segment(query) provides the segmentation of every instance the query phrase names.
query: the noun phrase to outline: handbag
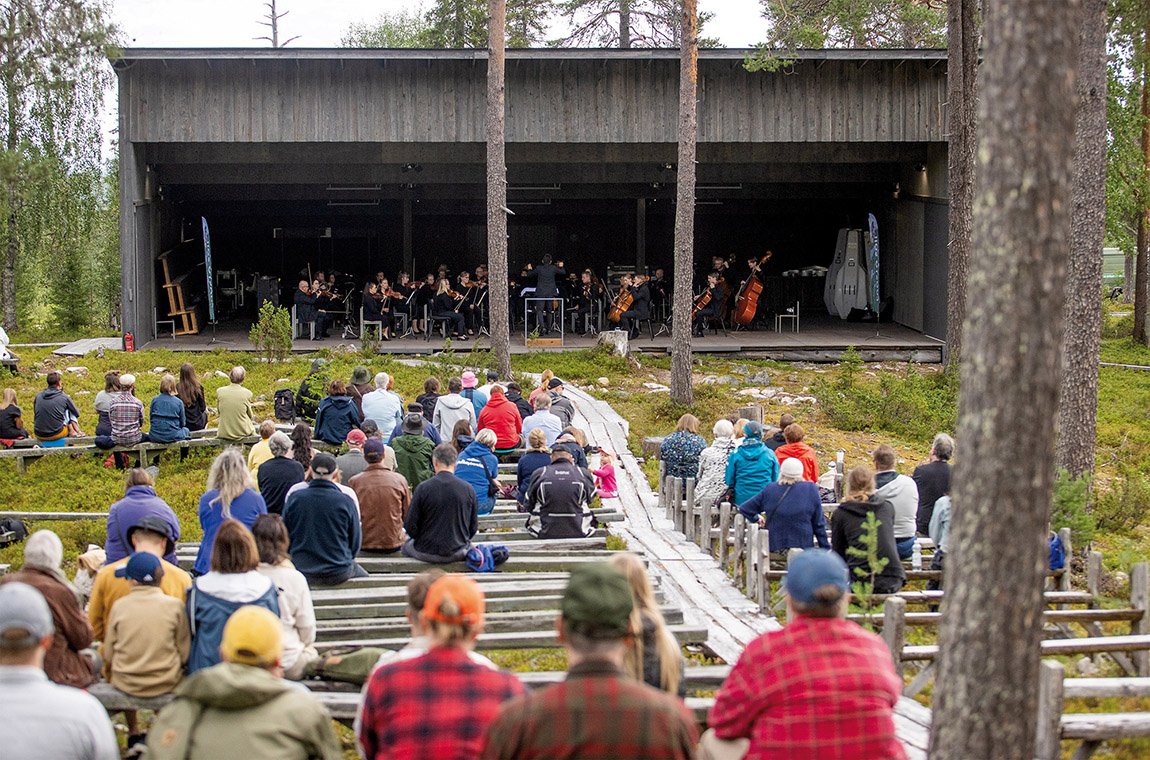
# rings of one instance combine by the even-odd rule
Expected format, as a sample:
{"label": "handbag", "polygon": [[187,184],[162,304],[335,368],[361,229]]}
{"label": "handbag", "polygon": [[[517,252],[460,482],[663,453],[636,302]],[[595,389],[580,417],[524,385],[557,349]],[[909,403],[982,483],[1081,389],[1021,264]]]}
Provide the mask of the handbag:
{"label": "handbag", "polygon": [[386,650],[380,648],[350,645],[330,648],[323,656],[307,665],[304,672],[304,677],[362,685],[370,675],[380,657]]}

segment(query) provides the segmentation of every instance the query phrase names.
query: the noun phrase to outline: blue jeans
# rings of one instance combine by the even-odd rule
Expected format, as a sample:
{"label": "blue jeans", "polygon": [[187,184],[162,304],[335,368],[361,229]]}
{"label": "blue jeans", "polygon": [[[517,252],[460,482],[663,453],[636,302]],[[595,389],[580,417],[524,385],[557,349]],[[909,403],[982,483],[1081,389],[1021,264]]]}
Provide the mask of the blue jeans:
{"label": "blue jeans", "polygon": [[900,559],[908,559],[912,557],[913,553],[913,548],[916,536],[911,536],[904,539],[896,539],[896,544],[898,551],[898,555]]}

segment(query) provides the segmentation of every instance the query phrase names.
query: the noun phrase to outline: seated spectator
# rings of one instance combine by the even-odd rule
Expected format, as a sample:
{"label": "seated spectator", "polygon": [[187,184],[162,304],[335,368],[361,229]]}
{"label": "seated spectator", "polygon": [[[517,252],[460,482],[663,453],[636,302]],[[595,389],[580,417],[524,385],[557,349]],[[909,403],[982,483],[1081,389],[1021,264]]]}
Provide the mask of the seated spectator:
{"label": "seated spectator", "polygon": [[741,445],[746,435],[745,429],[750,420],[743,418],[738,418],[734,424],[734,433],[733,440],[736,444],[736,446]]}
{"label": "seated spectator", "polygon": [[[414,413],[420,417],[421,427],[421,435],[426,438],[431,442],[433,448],[443,442],[443,440],[439,433],[438,429],[427,420],[422,414],[422,407],[417,403],[412,403],[407,405],[407,417]],[[389,445],[393,445],[394,440],[405,433],[402,424],[398,424],[393,427],[390,437],[387,441]]]}
{"label": "seated spectator", "polygon": [[356,577],[365,577],[369,574],[354,560],[360,550],[362,538],[358,503],[343,492],[339,485],[339,471],[334,457],[326,453],[320,453],[313,457],[311,468],[312,479],[305,487],[290,493],[285,504],[283,518],[291,539],[290,553],[295,566],[308,580],[311,585],[330,586],[339,584]]}
{"label": "seated spectator", "polygon": [[356,492],[359,499],[362,528],[362,550],[388,554],[398,552],[405,541],[403,522],[410,505],[411,493],[408,483],[404,476],[385,467],[383,463],[384,445],[377,439],[372,439],[365,444],[366,469],[349,480],[348,485]]}
{"label": "seated spectator", "polygon": [[696,475],[695,498],[697,505],[709,504],[713,507],[719,504],[728,489],[726,481],[726,469],[729,458],[736,447],[733,437],[734,430],[731,421],[721,417],[713,427],[714,438],[711,444],[700,453],[698,471]]}
{"label": "seated spectator", "polygon": [[889,444],[881,444],[875,451],[873,455],[875,470],[876,497],[891,502],[895,513],[893,529],[899,557],[903,559],[911,558],[916,535],[916,521],[919,499],[917,484],[912,478],[900,474],[895,470],[897,454]]}
{"label": "seated spectator", "polygon": [[291,441],[285,433],[276,431],[268,440],[269,453],[273,456],[258,467],[257,473],[258,487],[268,513],[280,514],[289,489],[295,484],[303,482],[305,477],[305,468],[297,461],[288,457],[292,446]]}
{"label": "seated spectator", "polygon": [[210,572],[195,578],[187,597],[188,616],[193,632],[192,645],[187,666],[188,675],[212,666],[220,662],[220,646],[225,624],[235,611],[246,605],[255,605],[269,610],[278,617],[279,611],[277,589],[274,583],[258,572],[259,556],[250,530],[237,520],[229,519],[221,524],[216,534],[212,550]]}
{"label": "seated spectator", "polygon": [[112,398],[120,392],[120,385],[119,380],[120,372],[113,370],[105,374],[105,389],[98,392],[94,401],[94,407],[97,413],[97,423],[94,435],[98,437],[111,437],[111,424],[109,415]]}
{"label": "seated spectator", "polygon": [[363,414],[362,401],[363,397],[370,393],[375,389],[370,372],[367,368],[361,365],[354,368],[350,381],[347,386],[348,394],[354,401],[362,419],[366,419]]}
{"label": "seated spectator", "polygon": [[478,381],[474,373],[470,371],[464,371],[461,376],[461,387],[460,395],[470,401],[473,405],[476,420],[488,401],[487,395],[477,390],[476,388]]}
{"label": "seated spectator", "polygon": [[150,440],[149,436],[140,430],[145,421],[144,407],[142,402],[135,397],[135,377],[131,374],[122,374],[120,378],[120,390],[111,400],[109,415],[112,430],[110,441],[100,440],[101,445],[106,448],[113,446],[129,446]]}
{"label": "seated spectator", "polygon": [[666,475],[683,479],[695,478],[698,473],[701,453],[707,446],[705,439],[698,434],[700,421],[693,415],[684,413],[679,419],[674,432],[665,437],[660,446],[660,458],[666,465]]}
{"label": "seated spectator", "polygon": [[531,478],[535,471],[547,466],[551,463],[551,452],[546,443],[546,436],[542,428],[533,428],[527,434],[528,451],[521,455],[517,463],[517,499],[521,504],[525,502]]}
{"label": "seated spectator", "polygon": [[202,532],[202,537],[192,572],[193,576],[201,575],[209,571],[216,532],[222,523],[229,520],[238,520],[248,530],[259,515],[267,513],[266,503],[261,494],[254,490],[250,473],[238,448],[230,447],[216,457],[210,469],[206,484],[207,490],[199,499],[198,514]]}
{"label": "seated spectator", "polygon": [[787,443],[784,433],[785,429],[790,425],[795,423],[795,417],[789,413],[785,413],[780,416],[779,429],[769,438],[763,442],[771,449],[777,452],[778,448]]}
{"label": "seated spectator", "polygon": [[792,457],[781,464],[778,482],[768,484],[757,494],[737,507],[747,520],[769,530],[770,553],[784,552],[792,548],[809,549],[815,544],[824,549],[830,549],[825,518],[817,485],[802,479],[802,462]]}
{"label": "seated spectator", "polygon": [[573,433],[567,431],[573,431],[573,428],[568,428],[562,432],[555,442],[553,450],[567,450],[571,455],[573,463],[578,467],[584,469],[588,469],[588,461],[583,447]]}
{"label": "seated spectator", "polygon": [[625,669],[632,677],[653,687],[682,697],[686,695],[685,682],[682,676],[685,663],[680,645],[666,625],[643,562],[635,553],[618,551],[607,563],[619,570],[627,578],[634,606],[631,616],[631,630],[642,635],[636,635],[625,656]]}
{"label": "seated spectator", "polygon": [[512,402],[516,407],[521,419],[525,419],[533,413],[534,409],[530,402],[522,396],[522,389],[518,382],[511,381],[506,384],[506,390],[505,394],[508,401]]}
{"label": "seated spectator", "polygon": [[273,457],[270,448],[269,439],[276,431],[275,421],[271,419],[265,419],[258,425],[258,433],[261,440],[254,444],[249,452],[247,460],[249,470],[253,479],[257,479],[259,466]]}
{"label": "seated spectator", "polygon": [[779,469],[779,463],[774,454],[761,440],[761,424],[749,420],[743,427],[744,436],[741,442],[728,458],[725,476],[727,486],[734,490],[733,504],[738,505],[744,503],[760,492],[766,485],[777,480]]}
{"label": "seated spectator", "polygon": [[184,760],[188,758],[243,758],[247,760],[269,760],[281,758],[318,758],[322,760],[341,760],[343,753],[326,709],[307,691],[282,679],[283,669],[280,663],[283,647],[280,620],[268,610],[246,605],[235,612],[227,621],[220,636],[221,662],[186,679],[176,691],[176,698],[159,713],[149,733],[149,760]]}
{"label": "seated spectator", "polygon": [[599,468],[590,471],[595,478],[595,483],[598,495],[602,499],[618,497],[617,482],[614,463],[616,455],[611,449],[602,448],[600,452],[600,459]]}
{"label": "seated spectator", "polygon": [[464,420],[460,420],[456,424],[452,432],[451,443],[460,455],[474,440],[471,427],[468,421]]}
{"label": "seated spectator", "polygon": [[776,457],[780,463],[789,458],[797,458],[803,463],[803,479],[812,482],[818,482],[819,471],[815,449],[804,442],[805,432],[803,428],[795,422],[782,431],[788,443],[775,449]]}
{"label": "seated spectator", "polygon": [[397,660],[376,668],[364,688],[358,736],[364,758],[401,757],[478,758],[486,728],[497,715],[501,704],[526,692],[516,676],[475,662],[469,656],[483,627],[484,595],[478,583],[468,577],[452,574],[438,579],[430,586],[421,615],[421,625],[431,640],[430,650],[423,657]]}
{"label": "seated spectator", "polygon": [[236,365],[229,373],[230,384],[217,390],[217,406],[218,410],[217,437],[226,442],[238,442],[247,437],[253,435],[254,427],[254,412],[252,404],[253,393],[242,385],[246,377],[246,369]]}
{"label": "seated spectator", "polygon": [[416,397],[416,402],[421,404],[422,414],[428,422],[432,422],[435,409],[440,396],[439,392],[441,385],[437,377],[431,376],[426,379],[423,385],[424,393]]}
{"label": "seated spectator", "polygon": [[366,442],[366,436],[361,430],[353,429],[347,433],[346,441],[348,452],[336,458],[336,463],[341,475],[341,481],[348,481],[365,470],[368,465],[364,455],[364,446]]}
{"label": "seated spectator", "polygon": [[485,406],[478,416],[477,426],[481,429],[488,428],[496,434],[495,451],[499,453],[510,452],[520,447],[523,441],[521,434],[522,419],[515,404],[507,399],[501,386],[495,385]]}
{"label": "seated spectator", "polygon": [[563,425],[559,417],[551,413],[551,397],[545,394],[541,394],[534,400],[535,413],[524,419],[520,430],[526,432],[536,428],[542,429],[546,436],[546,443],[548,447],[552,447],[562,432]]}
{"label": "seated spectator", "polygon": [[34,422],[33,433],[43,447],[65,447],[67,437],[84,435],[79,427],[79,412],[72,400],[62,389],[61,374],[56,371],[50,371],[46,378],[47,387],[36,395],[34,402]]}
{"label": "seated spectator", "polygon": [[532,405],[535,410],[539,408],[534,405],[536,398],[540,395],[547,394],[550,381],[554,376],[553,372],[549,369],[545,369],[541,374],[540,385],[533,389],[530,393],[527,401]]}
{"label": "seated spectator", "polygon": [[951,466],[950,461],[954,453],[954,439],[945,433],[939,433],[934,438],[928,463],[915,468],[912,477],[918,489],[919,499],[916,521],[917,532],[922,535],[927,535],[932,518],[933,506],[939,498],[950,491]]}
{"label": "seated spectator", "polygon": [[190,431],[187,426],[185,406],[177,395],[175,377],[169,374],[163,374],[160,384],[160,393],[151,400],[149,413],[150,425],[148,439],[153,442],[170,443],[190,438]]}
{"label": "seated spectator", "polygon": [[32,587],[42,595],[49,607],[55,632],[44,656],[43,667],[50,680],[61,685],[84,688],[97,680],[94,652],[90,648],[93,642],[92,629],[76,594],[61,569],[63,546],[57,535],[49,530],[38,530],[26,539],[24,547],[24,567],[20,570],[0,577],[0,584],[21,583]]}
{"label": "seated spectator", "polygon": [[441,444],[433,450],[434,476],[416,487],[403,525],[409,538],[402,547],[403,556],[420,561],[440,564],[461,561],[471,546],[471,540],[478,531],[478,503],[474,489],[454,474],[458,455],[450,444]]}
{"label": "seated spectator", "polygon": [[480,515],[490,514],[494,509],[498,487],[498,460],[493,452],[496,442],[496,434],[489,429],[484,428],[478,432],[474,440],[458,456],[455,475],[472,487],[476,495]]}
{"label": "seated spectator", "polygon": [[375,389],[363,397],[364,419],[370,419],[376,423],[381,434],[385,439],[390,436],[392,430],[402,419],[404,406],[401,398],[395,393],[388,389],[391,382],[391,377],[387,373],[381,372],[375,375],[374,382]]}
{"label": "seated spectator", "polygon": [[[155,493],[153,477],[144,469],[134,468],[126,473],[124,498],[112,504],[107,517],[105,551],[107,564],[112,564],[126,557],[131,553],[132,545],[129,539],[132,527],[138,524],[141,518],[148,516],[158,517],[168,525],[174,541],[178,541],[180,537],[180,521],[169,505]],[[171,564],[177,563],[173,544],[171,551],[162,557]]]}
{"label": "seated spectator", "polygon": [[192,431],[204,430],[207,426],[206,398],[203,387],[199,380],[192,364],[186,362],[181,365],[180,372],[180,379],[177,383],[177,393],[185,408],[185,414],[186,426]]}
{"label": "seated spectator", "polygon": [[292,448],[290,456],[308,470],[312,458],[316,452],[312,445],[312,430],[306,423],[297,423],[290,434]]}
{"label": "seated spectator", "polygon": [[616,568],[604,563],[591,563],[572,570],[557,625],[560,642],[567,653],[568,673],[566,680],[535,691],[504,706],[489,729],[482,757],[486,760],[548,760],[559,757],[624,760],[685,759],[694,757],[698,736],[694,719],[682,701],[631,678],[624,669],[632,628],[633,600],[627,578]]}
{"label": "seated spectator", "polygon": [[[432,442],[424,433],[427,426],[425,420],[417,414],[409,413],[400,427],[402,434],[393,440],[396,460],[395,471],[403,477],[412,489],[432,476],[432,453],[435,447]],[[431,425],[430,430],[436,430]]]}
{"label": "seated spectator", "polygon": [[559,417],[562,427],[568,427],[572,422],[576,411],[571,401],[564,396],[565,387],[563,381],[558,378],[552,378],[548,383],[548,394],[551,399],[551,413]]}
{"label": "seated spectator", "polygon": [[[852,581],[871,582],[873,576],[873,594],[895,594],[905,584],[906,574],[899,557],[894,538],[894,509],[890,502],[875,495],[874,473],[867,467],[859,465],[848,473],[846,498],[831,515],[831,536],[832,548],[850,567]],[[865,556],[854,556],[847,551],[850,546],[866,551],[862,539],[867,518],[872,512],[877,520],[877,552],[880,563],[885,560],[883,568],[871,567]]]}
{"label": "seated spectator", "polygon": [[315,421],[315,437],[333,445],[338,445],[345,440],[349,432],[359,426],[361,419],[353,401],[347,394],[345,384],[340,380],[332,380],[329,386],[329,395],[320,402]]}
{"label": "seated spectator", "polygon": [[492,390],[496,385],[500,385],[498,372],[493,370],[487,370],[485,374],[486,380],[485,384],[477,388],[477,392],[487,395],[489,402]]}
{"label": "seated spectator", "polygon": [[556,449],[551,456],[551,464],[535,471],[530,482],[524,506],[529,515],[525,528],[536,538],[546,539],[590,537],[597,523],[589,506],[597,491],[587,471],[574,465],[569,452],[563,449]]}
{"label": "seated spectator", "polygon": [[52,683],[44,672],[45,662],[56,640],[53,613],[42,594],[36,588],[16,581],[0,586],[0,712],[7,727],[3,743],[5,757],[18,758],[85,760],[119,760],[120,753],[115,732],[105,709],[95,697],[82,690]]}
{"label": "seated spectator", "polygon": [[748,645],[717,694],[708,719],[710,727],[700,746],[700,758],[798,758],[845,757],[905,760],[906,755],[895,731],[893,709],[901,695],[902,681],[894,672],[890,654],[880,637],[845,619],[850,595],[850,579],[846,565],[839,556],[822,550],[809,550],[792,559],[784,586],[787,597],[787,627],[762,635]]}
{"label": "seated spectator", "polygon": [[318,358],[312,361],[308,375],[302,380],[295,398],[296,415],[305,420],[311,421],[315,419],[321,398],[328,386],[329,381],[327,365],[327,359]]}
{"label": "seated spectator", "polygon": [[17,403],[16,391],[11,388],[4,388],[2,402],[0,402],[0,440],[12,441],[19,440],[29,437],[29,433],[24,427],[22,421],[22,412]]}
{"label": "seated spectator", "polygon": [[[933,504],[932,517],[928,535],[935,544],[935,548],[930,565],[930,570],[945,572],[945,561],[949,546],[949,536],[951,513],[951,499],[949,494],[944,494]],[[926,586],[930,590],[937,590],[942,588],[942,581],[931,579]]]}
{"label": "seated spectator", "polygon": [[467,421],[470,432],[475,433],[477,416],[474,405],[469,399],[463,398],[460,394],[463,388],[461,378],[452,377],[448,383],[449,393],[438,398],[433,412],[432,423],[436,426],[444,442],[454,439],[453,432],[458,422]]}
{"label": "seated spectator", "polygon": [[269,514],[258,517],[251,531],[259,554],[258,572],[271,580],[276,587],[283,638],[283,649],[280,659],[280,665],[284,672],[284,677],[290,680],[302,680],[309,665],[320,658],[314,646],[316,637],[316,620],[312,598],[306,578],[293,566],[288,553],[290,541],[287,530],[280,515]]}

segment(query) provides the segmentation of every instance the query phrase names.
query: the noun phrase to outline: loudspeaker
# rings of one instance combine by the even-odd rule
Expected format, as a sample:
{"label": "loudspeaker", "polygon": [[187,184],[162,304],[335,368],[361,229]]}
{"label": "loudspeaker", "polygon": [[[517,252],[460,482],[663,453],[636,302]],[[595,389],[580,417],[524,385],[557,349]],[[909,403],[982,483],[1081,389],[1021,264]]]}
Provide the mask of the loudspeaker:
{"label": "loudspeaker", "polygon": [[257,282],[257,297],[256,301],[261,307],[264,301],[270,301],[274,306],[278,307],[280,303],[280,281],[278,277],[260,276]]}

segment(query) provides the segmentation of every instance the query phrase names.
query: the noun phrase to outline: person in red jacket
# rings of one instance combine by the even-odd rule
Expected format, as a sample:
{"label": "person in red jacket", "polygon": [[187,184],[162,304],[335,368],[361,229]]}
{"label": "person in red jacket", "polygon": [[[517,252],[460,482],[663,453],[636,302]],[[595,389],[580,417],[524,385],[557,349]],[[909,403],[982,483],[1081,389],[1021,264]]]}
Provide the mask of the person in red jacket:
{"label": "person in red jacket", "polygon": [[516,404],[508,399],[502,387],[496,384],[491,390],[490,398],[479,414],[477,429],[490,428],[496,435],[496,452],[501,453],[521,447],[523,443],[520,431],[522,421]]}
{"label": "person in red jacket", "polygon": [[803,442],[805,435],[804,429],[796,423],[792,423],[782,431],[787,444],[776,448],[775,453],[780,464],[788,458],[797,458],[803,463],[803,480],[818,483],[819,471],[815,450],[809,445]]}

